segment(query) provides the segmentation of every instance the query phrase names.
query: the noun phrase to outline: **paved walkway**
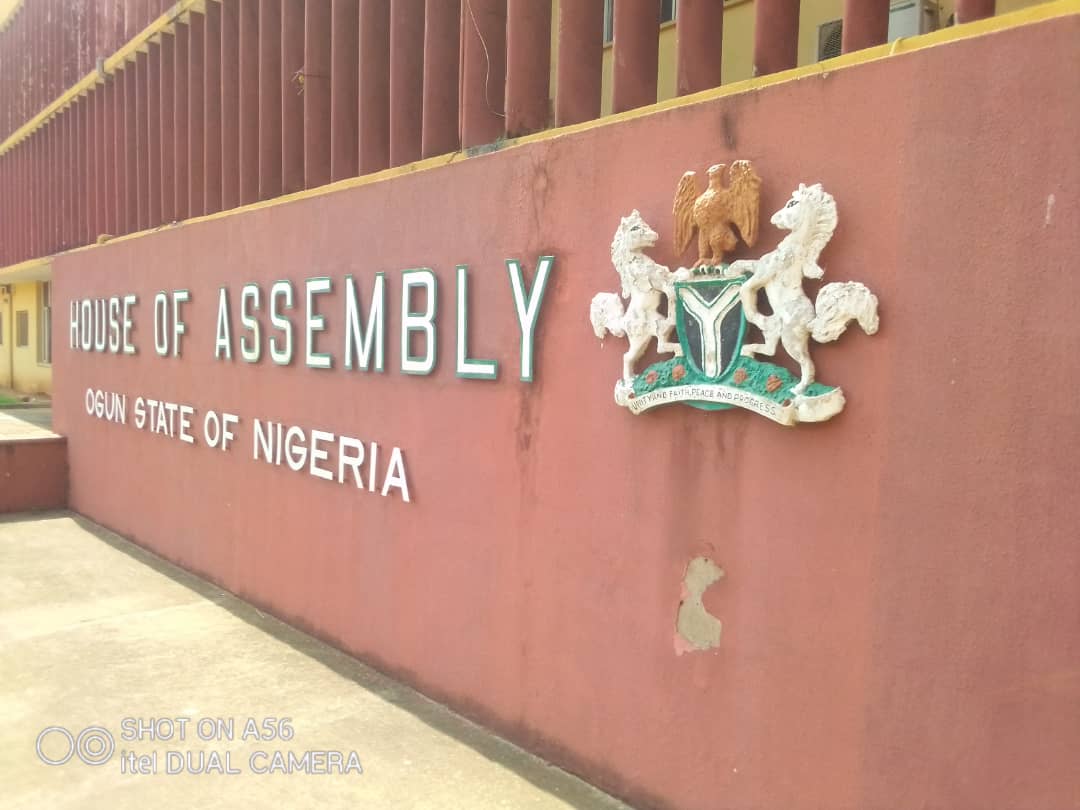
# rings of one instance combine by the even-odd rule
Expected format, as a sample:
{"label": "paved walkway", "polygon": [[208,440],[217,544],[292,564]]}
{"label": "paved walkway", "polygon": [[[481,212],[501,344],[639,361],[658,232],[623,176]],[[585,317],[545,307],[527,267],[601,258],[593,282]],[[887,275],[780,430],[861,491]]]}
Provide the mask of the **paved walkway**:
{"label": "paved walkway", "polygon": [[[482,730],[427,699],[88,522],[65,513],[0,519],[0,752],[0,806],[8,809],[123,808],[358,808],[362,810],[505,808],[516,810],[567,808],[614,810],[626,807],[586,784]],[[59,762],[74,748],[77,752],[65,764],[47,765],[41,757]],[[247,719],[251,717],[264,739],[256,739]]]}
{"label": "paved walkway", "polygon": [[0,441],[17,439],[40,438],[51,438],[57,435],[52,432],[52,415],[50,407],[15,408],[7,409],[0,407]]}

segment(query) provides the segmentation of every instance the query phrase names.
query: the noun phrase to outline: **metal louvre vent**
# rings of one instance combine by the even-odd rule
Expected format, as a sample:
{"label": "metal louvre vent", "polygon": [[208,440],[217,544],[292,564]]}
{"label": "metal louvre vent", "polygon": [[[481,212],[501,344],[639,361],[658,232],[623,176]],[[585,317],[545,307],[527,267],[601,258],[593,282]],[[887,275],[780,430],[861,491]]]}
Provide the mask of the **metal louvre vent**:
{"label": "metal louvre vent", "polygon": [[839,56],[842,51],[842,20],[835,20],[819,25],[818,61]]}

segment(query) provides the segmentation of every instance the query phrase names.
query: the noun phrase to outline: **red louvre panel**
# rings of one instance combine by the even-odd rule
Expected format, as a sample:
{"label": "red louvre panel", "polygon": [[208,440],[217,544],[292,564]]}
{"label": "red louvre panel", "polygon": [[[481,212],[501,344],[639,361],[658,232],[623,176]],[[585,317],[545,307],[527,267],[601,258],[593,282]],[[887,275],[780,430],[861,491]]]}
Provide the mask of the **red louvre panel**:
{"label": "red louvre panel", "polygon": [[425,8],[424,46],[423,53],[422,125],[421,156],[426,157],[454,152],[459,149],[459,77],[461,5],[460,0],[427,0]]}
{"label": "red louvre panel", "polygon": [[150,43],[147,65],[147,98],[146,115],[148,138],[148,178],[147,227],[156,227],[162,224],[162,139],[161,135],[162,113],[162,49],[158,42]]}
{"label": "red louvre panel", "polygon": [[996,5],[995,0],[957,0],[956,5],[956,22],[962,23],[993,16],[996,10]]}
{"label": "red louvre panel", "polygon": [[67,213],[70,218],[67,223],[66,232],[66,247],[70,248],[82,244],[84,207],[83,202],[84,172],[83,150],[82,146],[84,137],[82,122],[85,108],[80,97],[67,110],[67,117],[70,119],[67,132],[67,149],[70,173],[69,177]]}
{"label": "red louvre panel", "polygon": [[69,140],[67,130],[70,124],[70,117],[66,110],[53,118],[50,127],[55,129],[53,136],[53,156],[50,182],[53,201],[51,212],[53,219],[53,240],[49,253],[58,252],[67,247],[68,205],[68,192],[71,176],[68,149]]}
{"label": "red louvre panel", "polygon": [[721,81],[723,25],[723,4],[708,0],[683,0],[676,6],[677,22],[677,95],[684,95],[719,86]]}
{"label": "red louvre panel", "polygon": [[117,178],[118,174],[116,158],[116,144],[118,136],[116,126],[117,89],[119,81],[116,75],[108,77],[102,88],[102,102],[100,115],[103,137],[99,152],[102,165],[104,192],[100,200],[99,216],[102,222],[101,233],[112,235],[118,234]]}
{"label": "red louvre panel", "polygon": [[511,137],[545,129],[548,125],[549,111],[551,4],[537,3],[532,0],[508,0],[507,22],[506,113],[506,133]]}
{"label": "red louvre panel", "polygon": [[258,199],[258,115],[259,103],[258,76],[259,0],[238,0],[240,11],[240,31],[239,64],[240,74],[239,97],[239,164],[240,168],[239,191],[241,204],[253,203]]}
{"label": "red louvre panel", "polygon": [[222,207],[222,85],[221,64],[222,57],[221,34],[221,24],[222,6],[216,2],[207,3],[205,16],[204,61],[204,212],[209,213],[220,211]]}
{"label": "red louvre panel", "polygon": [[240,45],[239,8],[237,2],[221,3],[221,46],[220,50],[221,88],[221,162],[222,172],[221,185],[222,209],[229,209],[238,205],[240,194],[239,139]]}
{"label": "red louvre panel", "polygon": [[844,4],[842,28],[842,50],[844,53],[886,43],[888,36],[888,27],[890,11],[890,0],[845,0]]}
{"label": "red louvre panel", "polygon": [[799,18],[799,4],[784,0],[756,0],[755,7],[753,74],[759,76],[794,68],[797,61]]}
{"label": "red louvre panel", "polygon": [[390,165],[396,166],[417,160],[421,157],[422,143],[423,65],[424,31],[424,0],[391,0],[390,35]]}
{"label": "red louvre panel", "polygon": [[85,215],[80,241],[84,244],[92,243],[96,236],[95,230],[96,226],[97,160],[97,140],[99,136],[96,111],[99,94],[92,89],[84,98],[82,103],[84,139],[83,143],[85,172],[83,195]]}
{"label": "red louvre panel", "polygon": [[58,115],[51,119],[44,129],[47,139],[47,152],[45,164],[45,174],[47,237],[42,253],[49,254],[56,252],[61,241],[60,231],[61,225],[61,211],[62,197],[60,192],[61,158],[61,138],[59,137],[60,119]]}
{"label": "red louvre panel", "polygon": [[189,25],[178,23],[175,28],[174,51],[174,94],[173,103],[174,175],[174,216],[176,220],[188,219],[190,213],[188,198],[189,153],[188,148],[188,124],[189,118],[188,87]]}
{"label": "red louvre panel", "polygon": [[175,92],[176,88],[176,71],[175,40],[173,34],[163,34],[160,43],[161,62],[160,85],[160,123],[161,145],[160,200],[162,222],[168,223],[177,220],[175,182],[176,158]]}
{"label": "red louvre panel", "polygon": [[304,100],[301,94],[304,86],[301,78],[304,66],[304,0],[281,0],[281,75],[282,157],[282,189],[285,194],[304,189]]}
{"label": "red louvre panel", "polygon": [[358,172],[358,85],[359,67],[358,48],[359,26],[359,0],[332,0],[331,79],[330,83],[331,97],[331,179],[336,180],[356,176]]}
{"label": "red louvre panel", "polygon": [[129,62],[124,72],[124,122],[125,150],[124,155],[126,167],[125,172],[125,233],[135,232],[138,228],[138,196],[139,180],[138,173],[137,80],[136,68],[134,63]]}
{"label": "red louvre panel", "polygon": [[360,174],[367,174],[389,167],[389,4],[384,0],[361,0],[359,26],[359,64],[358,169]]}
{"label": "red louvre panel", "polygon": [[462,8],[462,89],[461,93],[462,145],[468,147],[490,143],[502,136],[505,130],[505,117],[503,113],[505,87],[506,0],[470,0]]}
{"label": "red louvre panel", "polygon": [[20,229],[18,236],[20,248],[19,256],[20,260],[28,258],[32,253],[32,237],[31,220],[32,212],[31,199],[31,155],[28,142],[24,140],[18,148],[19,154],[19,182],[22,193],[21,197],[23,202],[21,206],[19,219]]}
{"label": "red louvre panel", "polygon": [[90,241],[96,241],[98,236],[108,232],[106,210],[107,204],[106,143],[106,93],[108,84],[103,82],[96,85],[94,92],[92,93],[95,137],[94,142],[94,215]]}
{"label": "red louvre panel", "polygon": [[324,2],[308,2],[305,6],[305,61],[303,71],[305,173],[305,186],[309,188],[325,184],[330,180],[330,73],[331,22],[330,3]]}
{"label": "red louvre panel", "polygon": [[615,5],[613,25],[613,112],[619,112],[655,103],[657,97],[660,2],[656,0],[621,0]]}
{"label": "red louvre panel", "polygon": [[150,186],[149,135],[148,54],[140,51],[136,56],[134,69],[135,89],[135,120],[134,124],[136,143],[136,174],[137,180],[136,191],[137,213],[136,230],[145,230],[149,225],[149,192]]}
{"label": "red louvre panel", "polygon": [[188,144],[189,160],[187,180],[188,184],[188,217],[201,216],[205,211],[204,173],[205,169],[204,134],[204,62],[205,16],[192,12],[188,32],[189,39],[188,72]]}
{"label": "red louvre panel", "polygon": [[258,131],[259,199],[269,199],[280,195],[282,187],[282,102],[281,83],[282,79],[281,56],[282,41],[281,30],[281,0],[260,0],[259,15],[259,66]]}

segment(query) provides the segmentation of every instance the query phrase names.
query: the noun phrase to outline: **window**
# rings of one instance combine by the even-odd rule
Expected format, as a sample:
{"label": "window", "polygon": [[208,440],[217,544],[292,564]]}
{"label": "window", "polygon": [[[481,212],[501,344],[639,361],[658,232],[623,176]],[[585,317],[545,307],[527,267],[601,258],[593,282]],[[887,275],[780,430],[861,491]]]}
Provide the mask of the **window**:
{"label": "window", "polygon": [[[604,44],[611,44],[613,40],[613,26],[614,4],[615,0],[605,0],[604,5],[604,17],[603,32]],[[660,7],[660,16],[659,23],[661,24],[674,21],[676,14],[677,0],[662,0]]]}
{"label": "window", "polygon": [[37,362],[44,364],[51,364],[51,282],[47,281],[38,283],[38,296],[37,325],[38,329],[37,342]]}
{"label": "window", "polygon": [[29,314],[27,310],[16,311],[16,335],[15,344],[16,348],[21,348],[29,345]]}

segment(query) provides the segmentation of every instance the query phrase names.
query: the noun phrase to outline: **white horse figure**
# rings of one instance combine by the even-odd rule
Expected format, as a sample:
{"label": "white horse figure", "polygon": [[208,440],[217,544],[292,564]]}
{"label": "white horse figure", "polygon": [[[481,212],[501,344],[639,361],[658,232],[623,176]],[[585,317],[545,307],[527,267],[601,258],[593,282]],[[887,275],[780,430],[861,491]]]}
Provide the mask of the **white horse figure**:
{"label": "white horse figure", "polygon": [[[808,186],[801,184],[786,205],[774,214],[771,221],[776,227],[790,231],[775,250],[756,260],[734,261],[727,269],[727,276],[751,274],[740,290],[740,297],[747,320],[760,328],[764,336],[764,343],[744,345],[741,352],[743,356],[773,355],[779,342],[800,367],[801,379],[792,389],[792,394],[801,395],[815,379],[815,367],[808,348],[809,337],[821,343],[835,340],[844,332],[850,320],[856,320],[867,334],[874,334],[879,326],[877,297],[865,286],[857,282],[832,283],[822,286],[813,304],[803,289],[803,278],[820,279],[824,272],[818,261],[821,252],[832,236],[838,222],[835,201],[819,184]],[[757,293],[764,289],[773,314],[765,316],[757,308]]]}
{"label": "white horse figure", "polygon": [[[623,358],[623,383],[631,384],[635,376],[635,366],[644,354],[650,340],[655,339],[658,352],[682,355],[679,343],[669,340],[675,325],[674,283],[691,277],[691,271],[683,268],[673,272],[644,254],[642,249],[655,247],[658,236],[635,209],[629,216],[622,218],[611,246],[612,262],[621,279],[621,297],[630,301],[625,310],[619,295],[612,293],[599,293],[591,301],[590,318],[596,337],[603,338],[607,331],[618,337],[626,337],[630,345]],[[667,315],[660,313],[661,296],[667,297]]]}

